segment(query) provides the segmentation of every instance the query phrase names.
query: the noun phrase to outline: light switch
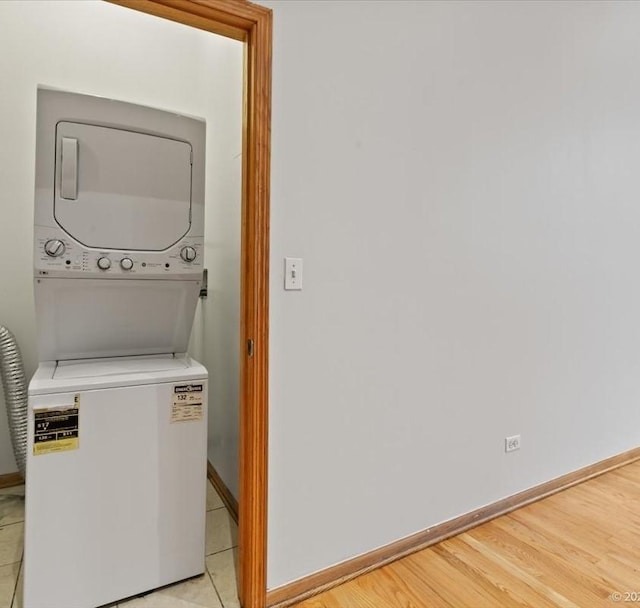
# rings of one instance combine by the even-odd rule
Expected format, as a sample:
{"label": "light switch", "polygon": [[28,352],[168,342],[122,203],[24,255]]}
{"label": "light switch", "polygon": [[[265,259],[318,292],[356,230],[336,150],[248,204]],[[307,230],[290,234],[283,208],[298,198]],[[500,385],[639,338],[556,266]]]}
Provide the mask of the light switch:
{"label": "light switch", "polygon": [[285,258],[285,281],[284,290],[302,290],[303,266],[303,258]]}

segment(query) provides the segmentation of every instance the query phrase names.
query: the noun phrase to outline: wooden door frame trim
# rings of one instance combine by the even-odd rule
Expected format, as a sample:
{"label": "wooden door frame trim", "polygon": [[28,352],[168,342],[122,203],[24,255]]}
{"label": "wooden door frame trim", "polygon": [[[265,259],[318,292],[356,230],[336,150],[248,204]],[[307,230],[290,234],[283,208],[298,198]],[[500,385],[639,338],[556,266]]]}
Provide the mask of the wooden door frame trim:
{"label": "wooden door frame trim", "polygon": [[[270,9],[242,0],[107,0],[113,3],[241,41],[245,48],[243,136],[241,274],[240,454],[239,529],[239,597],[243,608],[263,608],[266,604],[266,576],[268,415],[269,251],[271,93],[272,13]],[[249,339],[253,341],[253,355],[249,356],[247,349]]]}

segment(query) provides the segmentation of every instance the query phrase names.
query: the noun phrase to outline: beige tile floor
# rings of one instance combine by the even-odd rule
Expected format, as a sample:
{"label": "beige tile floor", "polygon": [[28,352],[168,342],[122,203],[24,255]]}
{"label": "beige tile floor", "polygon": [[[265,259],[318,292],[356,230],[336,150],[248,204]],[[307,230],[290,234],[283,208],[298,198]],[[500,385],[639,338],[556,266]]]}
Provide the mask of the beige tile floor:
{"label": "beige tile floor", "polygon": [[[207,495],[206,560],[207,572],[203,575],[185,582],[169,586],[144,596],[130,599],[109,607],[114,608],[240,608],[236,590],[237,527],[212,485],[208,482]],[[22,608],[22,595],[21,572],[23,548],[24,514],[24,485],[0,490],[0,608]]]}

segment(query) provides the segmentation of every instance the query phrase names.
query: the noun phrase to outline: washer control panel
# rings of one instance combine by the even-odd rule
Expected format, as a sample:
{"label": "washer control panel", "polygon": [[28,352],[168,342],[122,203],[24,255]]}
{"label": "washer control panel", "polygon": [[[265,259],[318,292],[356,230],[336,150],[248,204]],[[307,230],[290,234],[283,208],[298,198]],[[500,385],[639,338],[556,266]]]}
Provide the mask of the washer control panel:
{"label": "washer control panel", "polygon": [[63,233],[59,229],[35,226],[35,240],[34,263],[36,276],[55,275],[122,278],[130,276],[140,279],[145,277],[156,278],[169,275],[174,279],[179,275],[201,275],[203,268],[203,239],[199,237],[186,237],[170,249],[161,252],[105,250],[91,249],[80,244]]}

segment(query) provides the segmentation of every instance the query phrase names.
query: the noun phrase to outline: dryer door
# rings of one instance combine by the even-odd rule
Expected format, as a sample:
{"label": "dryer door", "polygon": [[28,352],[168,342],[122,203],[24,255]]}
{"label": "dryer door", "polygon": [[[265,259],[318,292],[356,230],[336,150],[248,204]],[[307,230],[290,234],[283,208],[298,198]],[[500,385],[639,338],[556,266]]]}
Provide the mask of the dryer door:
{"label": "dryer door", "polygon": [[114,128],[70,122],[58,122],[56,129],[56,160],[54,214],[57,222],[70,236],[86,246],[101,249],[138,250],[160,251],[171,247],[187,233],[190,227],[191,201],[191,144],[158,136]]}

